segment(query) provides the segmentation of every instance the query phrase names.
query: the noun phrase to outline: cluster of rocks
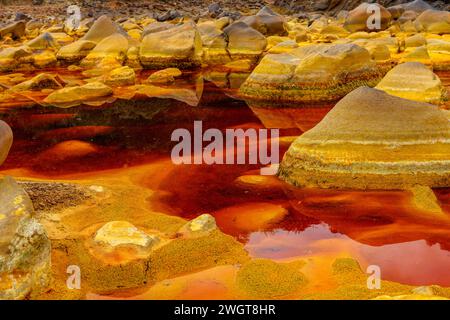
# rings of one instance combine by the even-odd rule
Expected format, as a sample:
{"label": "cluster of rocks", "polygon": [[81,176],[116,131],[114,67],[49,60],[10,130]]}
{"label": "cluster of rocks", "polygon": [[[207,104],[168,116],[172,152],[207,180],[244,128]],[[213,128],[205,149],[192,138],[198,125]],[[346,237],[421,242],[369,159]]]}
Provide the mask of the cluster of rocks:
{"label": "cluster of rocks", "polygon": [[41,91],[45,95],[41,101],[45,104],[68,107],[86,102],[98,104],[111,101],[116,92],[115,87],[129,87],[128,98],[154,91],[154,87],[173,82],[181,71],[164,71],[140,82],[135,72],[142,69],[163,70],[167,68],[190,69],[218,69],[252,73],[241,88],[242,96],[248,100],[267,100],[271,102],[318,102],[335,101],[359,86],[375,86],[392,67],[403,62],[420,62],[435,70],[448,70],[450,66],[450,12],[431,9],[419,1],[400,6],[387,8],[380,6],[381,20],[377,30],[370,30],[367,22],[370,17],[367,3],[363,3],[346,14],[300,18],[280,15],[268,7],[264,7],[254,14],[240,16],[228,14],[217,4],[209,5],[207,14],[197,20],[178,14],[169,15],[167,19],[140,16],[112,19],[105,15],[96,18],[84,18],[77,28],[64,20],[45,22],[22,17],[0,29],[0,71],[5,72],[18,72],[32,69],[39,70],[62,67],[74,72],[82,72],[85,78],[80,82],[65,83],[55,75],[43,74],[24,83],[16,83],[13,89],[4,84],[0,91],[0,102],[16,98],[17,94],[27,90]]}

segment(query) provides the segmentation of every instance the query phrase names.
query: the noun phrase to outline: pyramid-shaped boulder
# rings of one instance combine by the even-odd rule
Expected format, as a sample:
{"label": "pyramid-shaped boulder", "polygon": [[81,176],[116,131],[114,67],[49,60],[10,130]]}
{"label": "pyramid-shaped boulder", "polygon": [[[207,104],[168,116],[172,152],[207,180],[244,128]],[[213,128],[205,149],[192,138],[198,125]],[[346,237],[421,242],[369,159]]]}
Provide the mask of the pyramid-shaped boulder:
{"label": "pyramid-shaped boulder", "polygon": [[284,156],[278,174],[281,179],[298,186],[309,187],[352,189],[402,189],[417,185],[433,187],[450,187],[450,123],[445,113],[436,106],[430,104],[408,100],[393,96],[379,90],[366,87],[360,87],[338,102],[319,124],[296,139]]}

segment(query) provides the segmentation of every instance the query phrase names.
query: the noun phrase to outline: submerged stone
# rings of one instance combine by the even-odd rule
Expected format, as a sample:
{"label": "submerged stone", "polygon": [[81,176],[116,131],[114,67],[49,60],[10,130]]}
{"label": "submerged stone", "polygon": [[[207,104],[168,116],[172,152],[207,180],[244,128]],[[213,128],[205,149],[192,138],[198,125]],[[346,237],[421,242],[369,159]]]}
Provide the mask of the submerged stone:
{"label": "submerged stone", "polygon": [[167,69],[160,70],[153,73],[148,77],[147,82],[151,83],[160,84],[165,84],[174,82],[176,77],[182,76],[182,72],[177,68],[165,68]]}
{"label": "submerged stone", "polygon": [[297,186],[306,187],[365,189],[404,189],[416,185],[432,187],[450,187],[450,123],[445,113],[433,105],[404,99],[392,96],[382,91],[364,86],[353,91],[340,101],[336,105],[317,126],[297,138],[286,153],[280,165],[278,174],[280,178]]}
{"label": "submerged stone", "polygon": [[386,75],[379,83],[376,88],[384,91],[392,95],[406,99],[430,103],[436,104],[440,104],[444,101],[446,90],[438,76],[423,64],[418,62],[408,62],[396,66],[390,71]]}
{"label": "submerged stone", "polygon": [[104,97],[112,95],[113,92],[111,88],[100,82],[92,82],[81,86],[68,87],[58,90],[52,93],[44,99],[44,102],[51,105],[64,107],[65,106],[72,106],[80,104],[97,98]]}

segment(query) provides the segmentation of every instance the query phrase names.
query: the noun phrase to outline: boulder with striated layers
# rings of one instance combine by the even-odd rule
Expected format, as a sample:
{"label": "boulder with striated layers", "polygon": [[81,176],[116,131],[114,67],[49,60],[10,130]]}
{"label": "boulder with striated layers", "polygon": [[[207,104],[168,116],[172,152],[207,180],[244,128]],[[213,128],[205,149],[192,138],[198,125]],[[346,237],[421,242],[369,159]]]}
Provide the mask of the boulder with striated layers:
{"label": "boulder with striated layers", "polygon": [[[389,25],[391,21],[392,17],[390,12],[381,5],[377,4],[362,3],[362,4],[350,11],[348,15],[345,20],[344,27],[351,32],[364,31],[376,31],[385,30]],[[381,17],[378,26],[376,23],[370,24],[373,22],[371,16],[377,13],[378,9]]]}
{"label": "boulder with striated layers", "polygon": [[140,49],[140,60],[142,65],[147,68],[154,69],[161,69],[167,67],[177,67],[181,69],[191,68],[201,66],[202,45],[200,35],[194,23],[190,22],[162,31],[148,34],[143,38]]}
{"label": "boulder with striated layers", "polygon": [[434,105],[404,99],[390,95],[380,90],[364,87],[360,87],[338,102],[319,124],[296,139],[285,154],[280,166],[278,174],[280,178],[296,186],[309,187],[352,189],[403,189],[418,185],[433,187],[450,187],[450,124],[444,112]]}
{"label": "boulder with striated layers", "polygon": [[430,10],[426,10],[418,16],[415,22],[416,27],[419,31],[423,31],[431,33],[444,34],[450,34],[450,12],[446,11]]}
{"label": "boulder with striated layers", "polygon": [[0,120],[0,166],[5,161],[10,149],[12,145],[13,138],[13,134],[11,129],[5,122]]}
{"label": "boulder with striated layers", "polygon": [[110,96],[113,92],[110,87],[100,82],[92,82],[81,86],[67,87],[56,91],[52,93],[44,99],[44,102],[50,105],[61,107],[69,107],[77,105],[101,98]]}
{"label": "boulder with striated layers", "polygon": [[443,103],[445,96],[446,90],[438,76],[422,63],[416,62],[409,62],[398,65],[388,72],[384,78],[379,82],[376,88],[384,91],[392,95],[406,99],[430,103],[437,104]]}
{"label": "boulder with striated layers", "polygon": [[111,59],[115,60],[119,63],[122,63],[125,59],[128,48],[128,41],[125,36],[118,33],[115,33],[105,38],[98,43],[81,62],[81,66],[85,66],[90,67],[95,66],[105,59]]}
{"label": "boulder with striated layers", "polygon": [[241,93],[246,100],[264,100],[278,106],[282,103],[310,103],[335,101],[354,89],[362,85],[375,86],[383,76],[381,70],[374,61],[367,50],[354,44],[339,44],[335,45],[322,44],[301,47],[284,54],[270,54],[266,55],[241,87]]}
{"label": "boulder with striated layers", "polygon": [[0,299],[22,299],[35,296],[47,288],[51,280],[51,245],[45,230],[41,224],[33,217],[34,213],[32,202],[24,190],[9,176],[0,181]]}

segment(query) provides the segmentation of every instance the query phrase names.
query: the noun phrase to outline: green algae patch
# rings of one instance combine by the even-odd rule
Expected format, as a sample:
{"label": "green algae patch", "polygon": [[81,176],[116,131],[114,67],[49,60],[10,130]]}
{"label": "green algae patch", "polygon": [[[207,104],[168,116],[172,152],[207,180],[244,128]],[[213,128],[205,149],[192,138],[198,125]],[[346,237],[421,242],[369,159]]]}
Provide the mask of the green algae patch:
{"label": "green algae patch", "polygon": [[418,209],[437,214],[441,214],[445,216],[440,206],[439,201],[431,188],[424,186],[417,185],[410,189],[413,195],[413,203]]}
{"label": "green algae patch", "polygon": [[248,261],[248,256],[242,245],[232,237],[224,234],[218,230],[212,231],[208,236],[197,238],[179,238],[172,241],[166,245],[154,251],[150,259],[150,267],[155,278],[159,280],[186,274],[219,265],[236,264]]}
{"label": "green algae patch", "polygon": [[239,289],[252,297],[259,298],[271,298],[285,296],[296,292],[306,285],[308,281],[304,275],[299,270],[302,264],[294,263],[285,264],[283,263],[279,263],[266,259],[255,259],[242,266],[237,275],[236,283]]}
{"label": "green algae patch", "polygon": [[332,271],[334,275],[345,275],[349,273],[362,273],[362,270],[357,260],[350,258],[339,258],[334,261],[332,265]]}
{"label": "green algae patch", "polygon": [[[66,264],[79,266],[81,271],[81,281],[84,291],[106,294],[112,293],[118,290],[137,288],[152,284],[162,280],[188,274],[220,265],[246,263],[249,258],[242,245],[233,238],[217,230],[212,232],[207,236],[196,238],[186,238],[166,239],[163,244],[155,249],[150,249],[146,252],[140,252],[128,247],[116,248],[108,254],[106,258],[99,256],[87,245],[92,241],[81,238],[54,240],[54,254],[66,255]],[[53,288],[54,292],[51,296],[70,296],[58,281]],[[57,272],[63,274],[62,269]]]}
{"label": "green algae patch", "polygon": [[364,273],[357,260],[350,258],[337,258],[332,265],[332,273],[338,286],[335,291],[316,298],[325,299],[334,299],[357,300],[373,299],[379,296],[387,295],[394,296],[409,294],[411,293],[414,287],[389,281],[381,281],[380,289],[368,289],[368,280],[370,274]]}

